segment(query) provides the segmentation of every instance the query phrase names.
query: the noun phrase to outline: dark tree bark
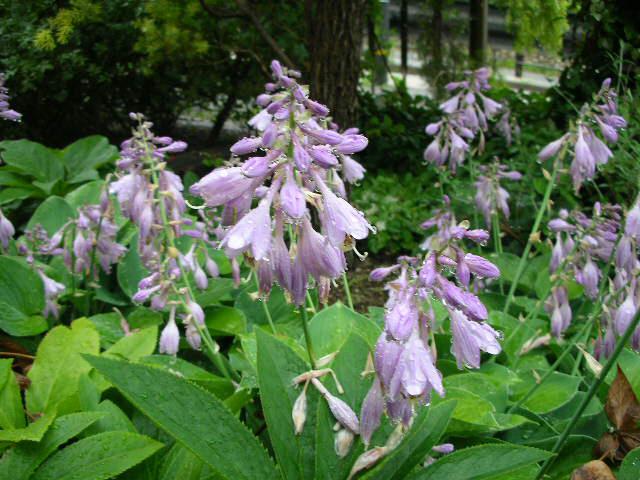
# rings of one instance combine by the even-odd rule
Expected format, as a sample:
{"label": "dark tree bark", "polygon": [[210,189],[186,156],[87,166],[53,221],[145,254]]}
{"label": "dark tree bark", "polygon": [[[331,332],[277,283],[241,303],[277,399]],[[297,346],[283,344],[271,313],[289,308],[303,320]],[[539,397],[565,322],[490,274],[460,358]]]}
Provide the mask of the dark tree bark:
{"label": "dark tree bark", "polygon": [[470,0],[470,7],[469,11],[470,17],[469,52],[471,62],[474,67],[479,67],[484,65],[486,60],[486,53],[488,46],[488,0]]}
{"label": "dark tree bark", "polygon": [[408,68],[408,0],[401,0],[400,13],[400,29],[401,51],[401,70],[404,78],[406,79],[407,72]]}
{"label": "dark tree bark", "polygon": [[356,123],[357,101],[357,89],[360,72],[360,63],[363,29],[367,12],[368,0],[307,0],[305,7],[308,27],[308,49],[310,57],[309,76],[312,98],[325,104],[330,108],[333,119],[344,128],[352,126]]}

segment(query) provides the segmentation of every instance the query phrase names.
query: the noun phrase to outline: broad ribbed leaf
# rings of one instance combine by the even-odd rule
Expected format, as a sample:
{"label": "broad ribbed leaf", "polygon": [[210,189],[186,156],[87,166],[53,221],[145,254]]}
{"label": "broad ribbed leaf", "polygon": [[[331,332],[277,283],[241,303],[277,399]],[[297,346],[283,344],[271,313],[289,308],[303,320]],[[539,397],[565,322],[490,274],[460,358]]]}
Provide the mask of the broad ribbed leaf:
{"label": "broad ribbed leaf", "polygon": [[141,358],[152,354],[156,347],[158,335],[158,330],[157,326],[151,326],[143,329],[123,337],[103,353],[104,355],[116,358],[121,358],[134,361],[138,361]]}
{"label": "broad ribbed leaf", "polygon": [[487,480],[516,471],[524,467],[544,460],[549,457],[550,453],[539,449],[509,444],[486,444],[460,450],[445,456],[427,468],[409,477],[412,480],[422,479],[427,480]]}
{"label": "broad ribbed leaf", "polygon": [[380,480],[405,479],[414,467],[424,460],[431,450],[439,441],[445,432],[454,410],[456,401],[447,401],[432,407],[423,407],[414,421],[410,431],[405,436],[399,445],[381,461],[381,463],[368,473],[364,475],[361,479],[374,480]]}
{"label": "broad ribbed leaf", "polygon": [[[301,435],[295,435],[292,417],[292,407],[303,388],[293,388],[292,379],[310,368],[291,348],[257,327],[257,368],[262,404],[272,444],[284,477],[288,479],[306,479],[314,477],[314,439],[315,415],[318,393],[310,386],[307,391],[307,415],[305,427]],[[327,454],[334,454],[331,450]]]}
{"label": "broad ribbed leaf", "polygon": [[633,450],[626,455],[621,465],[618,473],[617,480],[637,480],[640,476],[640,447]]}
{"label": "broad ribbed leaf", "polygon": [[0,428],[5,429],[10,429],[23,428],[25,425],[25,418],[19,386],[11,367],[13,359],[0,359]]}
{"label": "broad ribbed leaf", "polygon": [[77,435],[101,417],[104,414],[97,412],[82,412],[67,415],[57,418],[39,443],[28,442],[21,442],[5,453],[0,462],[0,478],[15,480],[28,480],[37,467],[52,453],[60,446]]}
{"label": "broad ribbed leaf", "polygon": [[126,432],[108,432],[92,436],[79,441],[54,454],[36,471],[33,480],[102,480],[111,478],[138,464],[161,448],[162,444],[148,437],[138,434]]}
{"label": "broad ribbed leaf", "polygon": [[66,223],[71,219],[75,217],[76,213],[75,209],[62,198],[57,196],[50,196],[42,203],[38,207],[30,219],[27,225],[27,229],[32,229],[37,225],[41,225],[50,236],[56,232]]}
{"label": "broad ribbed leaf", "polygon": [[71,328],[64,326],[57,326],[48,333],[38,347],[35,361],[28,375],[31,384],[26,394],[27,411],[32,414],[54,410],[59,405],[78,393],[79,377],[90,370],[90,366],[79,355],[83,353],[97,354],[99,350],[99,336],[92,323],[86,319],[78,319],[71,324]]}
{"label": "broad ribbed leaf", "polygon": [[218,399],[208,392],[184,379],[157,368],[100,357],[86,356],[87,360],[135,406],[155,423],[190,450],[222,477],[235,480],[242,479],[273,479],[278,478],[277,470],[264,449],[249,431]]}
{"label": "broad ribbed leaf", "polygon": [[0,328],[13,336],[25,336],[39,334],[46,330],[47,326],[46,321],[40,316],[45,306],[43,282],[40,278],[23,260],[0,255]]}
{"label": "broad ribbed leaf", "polygon": [[49,428],[55,417],[54,413],[46,413],[33,422],[23,428],[14,429],[0,430],[0,442],[9,442],[13,443],[27,441],[37,442],[41,440],[44,435]]}
{"label": "broad ribbed leaf", "polygon": [[6,164],[18,169],[23,173],[29,176],[34,177],[41,182],[50,183],[63,178],[64,174],[64,168],[60,158],[60,152],[46,147],[38,143],[25,140],[19,140],[15,141],[3,141],[1,144],[2,150],[2,158]]}

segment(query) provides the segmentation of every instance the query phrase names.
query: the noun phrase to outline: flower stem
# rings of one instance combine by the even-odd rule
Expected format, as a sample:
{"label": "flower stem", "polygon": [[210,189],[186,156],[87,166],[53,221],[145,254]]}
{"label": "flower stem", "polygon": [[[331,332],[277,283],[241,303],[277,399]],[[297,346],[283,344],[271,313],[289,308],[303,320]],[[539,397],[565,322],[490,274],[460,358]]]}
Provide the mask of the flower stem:
{"label": "flower stem", "polygon": [[307,351],[312,369],[316,369],[315,355],[310,334],[308,327],[309,320],[305,304],[300,307],[302,318],[302,322],[305,340]]}
{"label": "flower stem", "polygon": [[530,234],[527,241],[525,248],[521,257],[514,277],[509,290],[503,311],[503,313],[509,313],[509,308],[513,300],[514,295],[527,262],[528,256],[531,250],[533,243],[533,238],[538,231],[541,222],[547,209],[552,191],[554,187],[555,183],[565,150],[563,150],[555,160],[553,170],[547,184],[543,199],[537,214]]}
{"label": "flower stem", "polygon": [[552,456],[547,459],[539,470],[535,480],[541,479],[554,462],[557,455],[560,451],[588,405],[606,378],[609,372],[615,364],[619,356],[636,328],[640,322],[640,311],[635,314],[633,320],[627,328],[622,337],[619,339],[615,349],[608,361],[603,367],[600,373],[590,387],[574,414],[569,423],[556,442],[551,452]]}
{"label": "flower stem", "polygon": [[306,298],[310,308],[314,315],[317,313],[317,309],[316,308],[312,298],[309,292],[309,290],[307,290],[306,293]]}
{"label": "flower stem", "polygon": [[[266,298],[259,299],[263,309],[265,315],[267,319],[271,329],[274,334],[277,333],[275,327],[270,311],[268,307]],[[258,278],[257,271],[255,271],[254,274],[256,286],[257,289],[260,290],[259,280]]]}
{"label": "flower stem", "polygon": [[344,272],[342,276],[343,280],[344,289],[347,300],[348,305],[350,309],[354,310],[354,306],[350,290],[348,279],[346,272]]}

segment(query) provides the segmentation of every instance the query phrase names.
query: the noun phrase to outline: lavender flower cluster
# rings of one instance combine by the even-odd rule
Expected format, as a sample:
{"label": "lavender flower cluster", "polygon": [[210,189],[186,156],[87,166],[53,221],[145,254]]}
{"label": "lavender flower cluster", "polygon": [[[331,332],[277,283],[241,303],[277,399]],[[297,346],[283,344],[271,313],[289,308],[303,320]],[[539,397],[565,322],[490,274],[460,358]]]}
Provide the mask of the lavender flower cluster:
{"label": "lavender flower cluster", "polygon": [[[487,67],[472,71],[467,71],[465,80],[446,84],[446,90],[456,93],[439,107],[445,113],[440,121],[427,125],[425,129],[427,134],[435,137],[424,152],[424,159],[437,166],[441,166],[448,162],[450,170],[454,173],[463,162],[466,154],[470,149],[470,144],[478,134],[480,138],[478,147],[480,151],[484,150],[484,133],[488,128],[488,122],[502,109],[502,105],[488,97],[483,93],[491,88],[489,83],[490,71]],[[509,124],[508,117],[504,117],[501,128],[505,129]]]}
{"label": "lavender flower cluster", "polygon": [[463,250],[463,240],[468,239],[480,244],[488,239],[488,232],[481,230],[469,230],[467,222],[456,223],[445,198],[445,207],[423,225],[437,227],[437,232],[427,240],[428,251],[423,259],[418,257],[400,257],[397,264],[373,270],[370,278],[375,281],[380,281],[397,272],[397,278],[388,282],[385,287],[389,296],[386,306],[385,329],[377,343],[374,362],[377,376],[363,404],[361,419],[361,435],[366,444],[379,424],[381,414],[385,408],[390,418],[408,425],[412,419],[415,405],[429,403],[432,389],[443,397],[442,376],[435,366],[436,354],[429,340],[436,320],[431,302],[439,301],[446,307],[451,324],[452,338],[452,352],[460,368],[466,367],[479,368],[482,351],[497,355],[501,350],[499,342],[500,334],[487,324],[488,310],[472,290],[472,276],[478,279],[499,277],[500,273],[497,267],[484,258]]}
{"label": "lavender flower cluster", "polygon": [[[179,176],[166,169],[166,155],[182,152],[187,148],[187,143],[164,136],[155,136],[151,129],[153,124],[145,120],[143,115],[131,113],[131,118],[138,123],[131,138],[121,143],[121,158],[117,164],[120,171],[120,177],[110,184],[110,193],[115,195],[123,214],[138,227],[139,237],[138,246],[141,260],[150,273],[138,283],[138,291],[132,296],[133,302],[142,303],[149,301],[152,309],[161,310],[169,307],[169,320],[162,332],[160,340],[160,353],[177,354],[179,343],[179,331],[175,322],[176,310],[180,305],[184,312],[182,318],[188,343],[196,350],[201,347],[201,332],[204,325],[204,311],[195,300],[190,284],[189,274],[193,275],[196,287],[203,289],[208,287],[208,276],[213,278],[219,276],[219,268],[208,254],[208,247],[217,247],[218,241],[211,239],[209,233],[212,229],[209,221],[201,214],[201,221],[195,221],[185,216],[186,204],[183,194],[183,183]],[[191,247],[185,255],[176,248],[174,240],[184,236],[194,239]]]}
{"label": "lavender flower cluster", "polygon": [[584,288],[585,295],[593,301],[598,297],[602,281],[609,282],[603,275],[598,263],[607,263],[612,257],[616,244],[621,218],[621,210],[620,206],[604,205],[595,203],[592,218],[579,211],[571,212],[561,209],[559,217],[550,221],[548,227],[556,236],[549,268],[551,273],[558,277],[545,306],[551,318],[552,334],[559,338],[572,321],[572,313],[568,297],[568,289],[565,282],[572,278]]}
{"label": "lavender flower cluster", "polygon": [[[214,170],[191,187],[191,193],[202,198],[208,207],[222,207],[222,224],[225,230],[220,243],[231,259],[246,254],[255,267],[263,295],[267,295],[276,280],[295,304],[304,304],[310,276],[314,280],[323,299],[327,298],[331,280],[341,275],[346,267],[344,249],[356,249],[353,240],[364,239],[373,228],[359,211],[347,202],[344,181],[355,182],[363,177],[364,169],[351,155],[362,151],[369,141],[354,128],[339,132],[337,126],[328,120],[328,108],[308,97],[307,88],[298,83],[299,72],[287,69],[274,60],[271,65],[274,82],[265,84],[266,92],[257,98],[257,104],[264,108],[249,122],[261,135],[241,139],[231,147],[232,157],[228,165]],[[319,219],[319,231],[313,226],[312,218]],[[255,198],[258,204],[252,209]],[[240,157],[251,155],[243,161]]]}
{"label": "lavender flower cluster", "polygon": [[8,89],[4,85],[6,80],[4,74],[0,72],[0,117],[6,120],[15,121],[20,121],[23,115],[10,108],[10,104],[9,103],[10,97],[8,93]]}
{"label": "lavender flower cluster", "polygon": [[477,190],[475,198],[475,202],[478,209],[483,215],[487,226],[491,225],[492,215],[502,212],[503,216],[508,219],[510,215],[510,209],[508,203],[510,195],[500,184],[500,180],[507,179],[505,180],[519,181],[522,177],[522,173],[515,171],[508,171],[508,167],[500,164],[497,161],[489,166],[480,166],[481,175],[479,175],[475,183]]}
{"label": "lavender flower cluster", "polygon": [[[557,155],[562,150],[568,149],[573,151],[573,158],[570,169],[574,187],[577,192],[584,182],[594,177],[598,166],[605,165],[613,154],[606,143],[615,144],[619,136],[619,130],[626,127],[627,121],[618,113],[617,94],[615,90],[611,88],[611,79],[605,79],[591,103],[582,105],[576,124],[571,130],[558,139],[545,146],[538,156],[542,160],[546,160]],[[601,132],[602,140],[597,133]]]}

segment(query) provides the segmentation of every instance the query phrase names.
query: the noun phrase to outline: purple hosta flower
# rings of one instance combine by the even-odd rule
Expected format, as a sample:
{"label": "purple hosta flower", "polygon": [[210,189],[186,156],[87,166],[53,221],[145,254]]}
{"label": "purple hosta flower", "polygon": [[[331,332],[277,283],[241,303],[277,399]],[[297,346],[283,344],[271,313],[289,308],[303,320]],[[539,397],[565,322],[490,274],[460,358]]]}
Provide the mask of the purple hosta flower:
{"label": "purple hosta flower", "polygon": [[[274,61],[271,66],[274,79],[256,102],[264,109],[249,122],[258,131],[255,136],[243,139],[233,145],[230,164],[217,169],[192,186],[190,191],[203,199],[208,207],[222,207],[222,224],[226,229],[222,236],[221,246],[232,259],[241,254],[252,256],[250,264],[261,269],[261,291],[267,292],[269,281],[277,281],[285,290],[289,299],[299,304],[303,303],[310,276],[314,279],[311,284],[323,285],[325,295],[330,281],[343,272],[345,265],[342,249],[346,246],[355,250],[355,240],[364,239],[372,228],[361,213],[347,202],[344,182],[356,182],[363,178],[364,168],[351,156],[367,147],[368,140],[356,129],[348,129],[342,132],[326,118],[328,111],[326,107],[308,98],[306,90],[298,84],[299,75]],[[237,157],[243,155],[252,155],[243,161]],[[312,225],[312,219],[319,221]]]}
{"label": "purple hosta flower", "polygon": [[360,415],[360,434],[365,445],[368,446],[372,436],[375,431],[380,425],[380,420],[385,406],[385,402],[381,384],[379,379],[375,378],[370,389],[367,394],[363,402]]}
{"label": "purple hosta flower", "polygon": [[6,120],[15,121],[20,121],[22,116],[23,115],[14,110],[10,108],[9,101],[10,97],[8,94],[8,89],[4,86],[5,80],[5,75],[2,73],[0,73],[0,117]]}
{"label": "purple hosta flower", "polygon": [[502,212],[503,216],[508,220],[510,213],[510,209],[508,204],[509,194],[500,184],[500,179],[519,180],[523,177],[518,171],[507,171],[507,166],[499,164],[496,160],[490,167],[481,167],[482,176],[481,174],[475,183],[477,190],[475,198],[476,205],[483,215],[487,226],[491,225],[493,213]]}
{"label": "purple hosta flower", "polygon": [[501,348],[499,342],[500,335],[492,327],[485,323],[479,323],[469,319],[464,313],[456,309],[449,309],[453,341],[452,352],[456,358],[458,367],[468,366],[472,368],[479,368],[481,351],[496,355],[501,352]]}
{"label": "purple hosta flower", "polygon": [[[450,170],[455,173],[457,167],[463,163],[466,154],[470,149],[470,143],[480,134],[479,150],[483,150],[484,142],[484,132],[488,127],[487,120],[492,118],[502,110],[503,106],[482,93],[490,88],[488,81],[490,70],[483,68],[478,70],[465,72],[466,80],[448,84],[448,90],[456,93],[450,98],[441,104],[440,108],[444,114],[442,120],[428,125],[425,129],[426,134],[436,136],[424,152],[424,159],[437,166],[442,166],[448,161]],[[512,135],[508,115],[499,127],[503,132],[508,126],[508,136]]]}
{"label": "purple hosta flower", "polygon": [[176,355],[179,349],[180,335],[178,328],[175,321],[175,307],[172,307],[170,313],[169,319],[161,333],[159,343],[159,351],[161,354]]}
{"label": "purple hosta flower", "polygon": [[13,237],[15,233],[14,225],[6,218],[0,209],[0,244],[3,249],[7,249],[10,241]]}
{"label": "purple hosta flower", "polygon": [[503,112],[499,120],[496,124],[496,128],[505,139],[507,146],[511,145],[514,136],[520,136],[520,128],[516,120],[511,114],[511,110],[508,108],[503,108]]}
{"label": "purple hosta flower", "polygon": [[638,308],[634,293],[635,288],[631,288],[625,299],[616,310],[614,318],[614,328],[617,335],[621,336],[625,333],[637,311]]}
{"label": "purple hosta flower", "polygon": [[59,317],[59,307],[57,303],[57,299],[65,290],[65,285],[54,280],[46,275],[42,270],[38,269],[37,272],[42,280],[43,281],[45,300],[45,307],[42,316],[47,317],[51,316],[55,318]]}
{"label": "purple hosta flower", "polygon": [[[617,94],[611,87],[609,79],[603,82],[601,89],[594,96],[592,102],[584,105],[581,109],[574,128],[560,138],[544,147],[538,156],[542,161],[555,156],[564,148],[567,151],[573,150],[573,158],[570,169],[575,191],[579,190],[584,182],[594,177],[598,166],[606,164],[613,154],[607,145],[616,143],[619,129],[626,127],[626,120],[617,113]],[[604,141],[598,136],[597,131],[601,135]]]}

